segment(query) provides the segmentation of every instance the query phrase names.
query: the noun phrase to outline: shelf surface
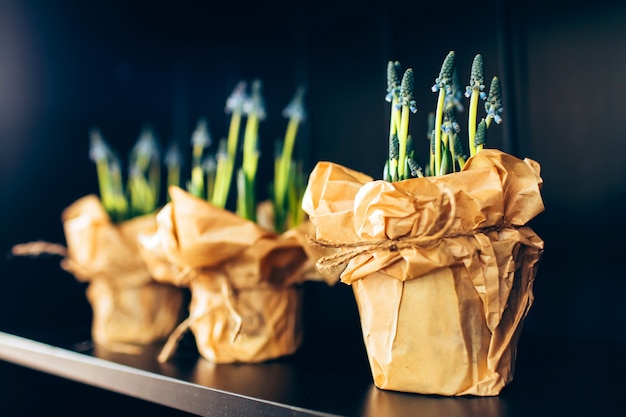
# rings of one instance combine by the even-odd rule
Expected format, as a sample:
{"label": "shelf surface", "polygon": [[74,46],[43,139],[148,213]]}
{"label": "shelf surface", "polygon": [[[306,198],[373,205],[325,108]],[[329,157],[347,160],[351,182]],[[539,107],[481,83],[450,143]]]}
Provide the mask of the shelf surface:
{"label": "shelf surface", "polygon": [[[593,346],[532,340],[520,346],[515,379],[498,397],[447,397],[419,395],[378,390],[372,383],[364,353],[360,346],[306,344],[296,355],[265,363],[252,365],[214,365],[199,357],[190,344],[184,344],[169,362],[162,364],[155,359],[161,346],[148,346],[139,354],[114,353],[92,345],[79,334],[58,330],[47,329],[0,334],[0,359],[12,363],[198,415],[217,416],[426,416],[473,416],[492,417],[572,415],[625,415],[626,401],[623,397],[626,350],[619,346]],[[340,336],[325,331],[331,338]]]}

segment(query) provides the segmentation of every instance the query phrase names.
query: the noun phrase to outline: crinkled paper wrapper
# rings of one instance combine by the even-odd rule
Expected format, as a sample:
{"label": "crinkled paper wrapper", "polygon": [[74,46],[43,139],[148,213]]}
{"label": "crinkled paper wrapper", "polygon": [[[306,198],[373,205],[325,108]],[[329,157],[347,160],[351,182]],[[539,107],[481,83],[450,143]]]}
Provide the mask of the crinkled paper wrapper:
{"label": "crinkled paper wrapper", "polygon": [[[274,234],[226,210],[220,209],[176,187],[169,189],[171,200],[157,215],[158,230],[155,234],[140,238],[143,256],[156,280],[190,288],[191,296],[188,319],[182,324],[181,331],[190,328],[195,338],[197,347],[201,355],[214,363],[259,362],[294,353],[302,340],[301,315],[301,284],[314,269],[316,257],[313,248],[307,248],[305,234],[314,231],[310,223],[281,235]],[[167,360],[175,346],[171,345],[165,349],[159,360]]]}
{"label": "crinkled paper wrapper", "polygon": [[88,282],[87,296],[93,311],[92,334],[94,342],[102,346],[118,350],[127,345],[143,345],[165,340],[180,321],[183,296],[182,289],[153,280],[141,258],[137,241],[139,234],[155,232],[156,224],[155,215],[147,215],[117,224],[113,224],[96,196],[90,195],[80,199],[64,210],[62,215],[68,255],[62,262],[62,267],[74,275],[78,280]]}
{"label": "crinkled paper wrapper", "polygon": [[360,315],[363,335],[375,385],[383,389],[429,394],[490,396],[498,394],[513,377],[517,344],[523,322],[533,301],[532,289],[537,263],[543,251],[543,242],[526,224],[544,209],[540,193],[541,181],[538,163],[528,159],[523,161],[496,150],[484,150],[468,160],[463,172],[437,177],[419,178],[393,183],[373,180],[366,175],[332,163],[320,162],[311,174],[302,206],[316,227],[316,239],[320,244],[337,248],[335,254],[319,260],[318,267],[327,274],[337,276],[345,283],[352,284]]}

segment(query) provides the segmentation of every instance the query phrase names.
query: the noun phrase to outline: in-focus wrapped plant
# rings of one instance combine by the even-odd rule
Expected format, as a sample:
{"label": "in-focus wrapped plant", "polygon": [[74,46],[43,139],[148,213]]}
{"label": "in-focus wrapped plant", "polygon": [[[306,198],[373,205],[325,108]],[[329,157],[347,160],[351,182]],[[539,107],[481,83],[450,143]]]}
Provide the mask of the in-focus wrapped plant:
{"label": "in-focus wrapped plant", "polygon": [[[521,160],[498,150],[484,148],[486,131],[492,121],[501,122],[501,90],[498,79],[494,78],[488,95],[484,94],[482,57],[477,55],[472,66],[470,84],[465,91],[469,99],[467,143],[470,155],[467,161],[456,113],[462,108],[456,77],[454,52],[449,52],[432,89],[437,95],[436,108],[429,120],[429,156],[425,171],[418,166],[409,131],[409,116],[416,111],[413,89],[413,70],[407,69],[400,81],[398,62],[389,62],[387,69],[388,86],[386,99],[391,103],[389,154],[381,180],[330,162],[319,162],[311,173],[302,205],[317,230],[313,242],[323,247],[333,249],[333,253],[319,259],[317,265],[320,271],[352,286],[359,310],[363,335],[374,382],[379,388],[428,394],[495,396],[512,380],[517,344],[523,322],[533,301],[532,288],[538,262],[543,251],[543,242],[526,224],[543,210],[539,164],[529,159]],[[484,118],[479,117],[478,106],[481,97],[487,98]]]}

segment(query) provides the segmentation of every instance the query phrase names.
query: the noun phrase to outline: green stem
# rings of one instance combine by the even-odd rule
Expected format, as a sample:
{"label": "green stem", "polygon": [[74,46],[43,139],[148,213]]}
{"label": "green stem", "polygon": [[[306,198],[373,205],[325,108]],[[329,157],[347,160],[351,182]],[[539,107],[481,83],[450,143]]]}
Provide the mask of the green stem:
{"label": "green stem", "polygon": [[444,87],[439,90],[435,119],[435,127],[434,131],[435,137],[435,148],[434,153],[435,157],[434,166],[434,171],[433,175],[437,175],[440,171],[441,167],[441,128],[443,116],[443,112],[446,93]]}
{"label": "green stem", "polygon": [[258,124],[259,120],[257,114],[253,112],[248,115],[244,133],[243,156],[242,168],[238,174],[238,212],[240,216],[249,220],[256,221],[255,208],[255,179],[258,162],[257,142],[258,136]]}
{"label": "green stem", "polygon": [[472,90],[470,101],[468,117],[468,128],[469,144],[470,156],[474,156],[476,152],[476,148],[474,144],[477,122],[477,111],[480,92],[476,90]]}
{"label": "green stem", "polygon": [[227,159],[224,161],[218,162],[218,167],[216,172],[215,187],[215,191],[211,202],[216,206],[221,208],[225,207],[232,179],[233,173],[241,121],[241,110],[235,110],[232,114],[229,128],[229,132],[227,142]]}
{"label": "green stem", "polygon": [[112,188],[111,179],[109,171],[108,162],[104,159],[99,159],[96,163],[101,199],[102,203],[106,210],[106,211],[110,213],[114,206],[114,197],[112,192]]}
{"label": "green stem", "polygon": [[299,123],[299,119],[291,117],[289,120],[285,136],[282,153],[278,165],[278,170],[275,181],[276,204],[281,211],[284,208],[287,191],[288,180],[291,164],[294,145]]}
{"label": "green stem", "polygon": [[173,185],[176,186],[180,186],[180,167],[178,166],[172,166],[168,168],[167,182],[168,186],[168,188]]}
{"label": "green stem", "polygon": [[409,119],[410,109],[408,105],[404,105],[402,108],[400,126],[399,135],[398,133],[399,147],[398,170],[398,179],[401,180],[408,178],[405,172],[406,160],[406,151]]}

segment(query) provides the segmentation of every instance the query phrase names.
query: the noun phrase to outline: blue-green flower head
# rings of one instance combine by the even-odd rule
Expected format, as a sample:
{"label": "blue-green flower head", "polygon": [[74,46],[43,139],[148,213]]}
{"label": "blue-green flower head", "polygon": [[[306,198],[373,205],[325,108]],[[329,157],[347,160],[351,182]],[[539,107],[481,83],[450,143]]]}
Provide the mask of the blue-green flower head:
{"label": "blue-green flower head", "polygon": [[454,151],[457,156],[460,156],[465,157],[464,152],[464,151],[460,136],[456,135],[458,136],[455,136],[453,147],[454,147]]}
{"label": "blue-green flower head", "polygon": [[211,139],[208,128],[208,124],[207,119],[201,118],[198,123],[193,133],[192,132],[191,142],[194,147],[198,147],[207,148],[211,143]]}
{"label": "blue-green flower head", "polygon": [[462,100],[463,95],[463,91],[461,90],[460,85],[458,79],[456,68],[453,72],[453,76],[452,89],[451,94],[446,95],[444,105],[445,109],[446,108],[453,106],[457,111],[461,112],[464,110],[464,106]]}
{"label": "blue-green flower head", "polygon": [[484,145],[486,141],[487,128],[486,123],[484,119],[482,119],[478,125],[474,139],[474,146]]}
{"label": "blue-green flower head", "polygon": [[225,112],[228,114],[238,111],[241,112],[247,99],[246,90],[246,81],[240,81],[235,87],[232,93],[228,98],[226,103]]}
{"label": "blue-green flower head", "polygon": [[431,89],[433,92],[437,92],[443,89],[446,91],[446,94],[452,94],[453,88],[452,89],[453,80],[453,76],[455,64],[455,51],[450,51],[444,60],[440,72],[439,76],[435,79],[435,83]]}
{"label": "blue-green flower head", "polygon": [[283,116],[290,119],[294,119],[298,121],[302,121],[306,120],[307,115],[304,106],[304,102],[303,98],[306,90],[305,87],[301,86],[297,90],[293,98],[287,106],[282,113]]}
{"label": "blue-green flower head", "polygon": [[499,80],[497,76],[494,76],[491,83],[489,91],[489,95],[485,103],[485,109],[487,113],[487,116],[492,118],[497,124],[500,124],[502,120],[501,115],[503,112],[502,100],[501,91],[501,85]]}
{"label": "blue-green flower head", "polygon": [[152,128],[146,127],[141,132],[138,140],[133,148],[132,153],[133,158],[139,158],[143,157],[148,158],[158,158],[159,152],[158,147],[156,141],[156,137]]}
{"label": "blue-green flower head", "polygon": [[449,108],[444,111],[443,121],[441,126],[441,130],[447,134],[456,133],[460,133],[460,127],[456,119],[455,114],[453,108]]}
{"label": "blue-green flower head", "polygon": [[121,167],[121,163],[119,157],[113,153],[110,154],[109,165],[109,170],[112,176],[122,175],[121,174],[122,171]]}
{"label": "blue-green flower head", "polygon": [[416,162],[413,158],[408,158],[407,161],[412,178],[413,177],[422,177],[423,175],[422,169]]}
{"label": "blue-green flower head", "polygon": [[252,91],[250,96],[245,98],[243,104],[242,112],[246,115],[255,114],[259,120],[264,120],[266,116],[265,106],[263,98],[261,92],[261,85],[262,85],[260,80],[255,80],[252,84]]}
{"label": "blue-green flower head", "polygon": [[398,75],[400,68],[400,63],[397,61],[389,61],[387,68],[387,94],[385,100],[392,103],[394,96],[398,96],[400,91],[400,85]]}
{"label": "blue-green flower head", "polygon": [[182,154],[179,148],[175,142],[168,148],[164,158],[165,165],[169,168],[173,168],[178,167],[182,165]]}
{"label": "blue-green flower head", "polygon": [[416,102],[414,98],[414,77],[412,68],[408,68],[403,75],[400,87],[399,101],[402,106],[408,106],[411,112],[415,113],[417,111]]}
{"label": "blue-green flower head", "polygon": [[99,129],[93,128],[90,132],[90,141],[89,156],[91,160],[95,162],[107,160],[111,154],[111,152],[102,135]]}
{"label": "blue-green flower head", "polygon": [[205,172],[210,173],[215,173],[217,168],[217,164],[216,160],[214,156],[208,156],[203,160],[202,165],[202,167]]}
{"label": "blue-green flower head", "polygon": [[396,160],[399,158],[399,141],[398,136],[394,134],[391,139],[389,143],[389,159]]}
{"label": "blue-green flower head", "polygon": [[470,79],[470,85],[466,86],[465,96],[469,98],[471,96],[472,92],[476,91],[480,93],[480,98],[484,100],[487,97],[483,91],[485,87],[484,82],[484,65],[482,55],[477,54],[474,59],[472,65]]}

